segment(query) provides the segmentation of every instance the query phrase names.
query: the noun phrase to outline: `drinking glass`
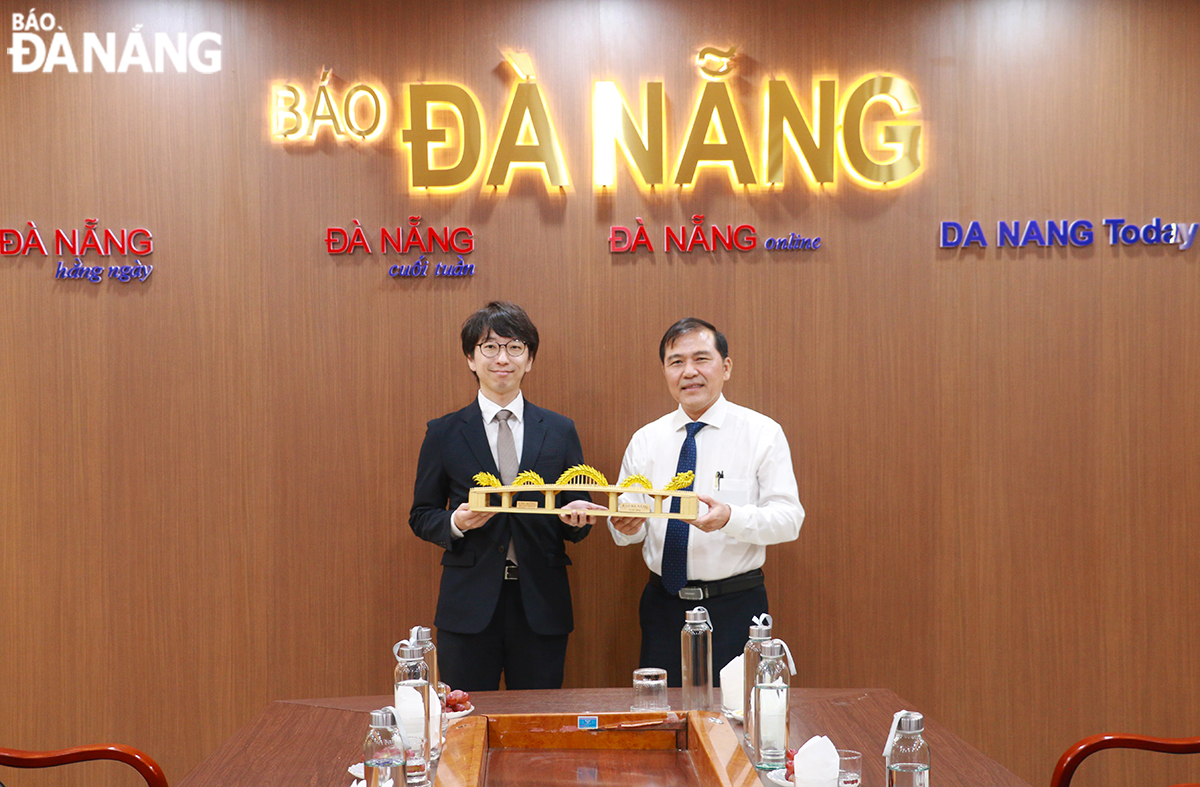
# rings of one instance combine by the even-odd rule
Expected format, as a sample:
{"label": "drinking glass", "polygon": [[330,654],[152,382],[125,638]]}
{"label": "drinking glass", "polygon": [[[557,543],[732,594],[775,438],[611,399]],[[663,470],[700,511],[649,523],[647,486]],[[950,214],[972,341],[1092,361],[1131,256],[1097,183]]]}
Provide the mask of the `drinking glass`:
{"label": "drinking glass", "polygon": [[633,673],[633,680],[634,700],[630,710],[637,711],[654,711],[669,710],[666,688],[666,672],[663,668],[638,668]]}
{"label": "drinking glass", "polygon": [[838,749],[839,761],[838,787],[859,787],[862,774],[862,754],[856,750]]}

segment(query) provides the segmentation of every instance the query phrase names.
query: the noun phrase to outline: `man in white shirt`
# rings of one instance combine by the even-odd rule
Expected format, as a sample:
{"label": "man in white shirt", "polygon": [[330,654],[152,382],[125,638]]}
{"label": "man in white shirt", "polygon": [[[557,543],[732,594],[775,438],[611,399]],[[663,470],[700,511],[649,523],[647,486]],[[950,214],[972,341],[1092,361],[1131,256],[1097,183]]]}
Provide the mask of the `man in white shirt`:
{"label": "man in white shirt", "polygon": [[[708,610],[713,626],[713,663],[715,672],[742,652],[753,616],[768,611],[762,572],[766,546],[796,540],[804,517],[786,438],[779,424],[766,416],[727,401],[721,392],[733,369],[725,337],[709,322],[687,317],[669,328],[660,342],[660,357],[669,391],[680,407],[636,432],[625,451],[620,478],[641,474],[656,488],[662,488],[681,470],[694,469],[694,490],[702,504],[700,517],[687,524],[674,520],[628,516],[609,518],[609,528],[617,545],[642,544],[643,557],[652,574],[640,600],[641,645],[640,665],[667,669],[669,686],[681,684],[679,638],[685,612],[701,604]],[[626,494],[621,501],[639,502],[638,494]]]}

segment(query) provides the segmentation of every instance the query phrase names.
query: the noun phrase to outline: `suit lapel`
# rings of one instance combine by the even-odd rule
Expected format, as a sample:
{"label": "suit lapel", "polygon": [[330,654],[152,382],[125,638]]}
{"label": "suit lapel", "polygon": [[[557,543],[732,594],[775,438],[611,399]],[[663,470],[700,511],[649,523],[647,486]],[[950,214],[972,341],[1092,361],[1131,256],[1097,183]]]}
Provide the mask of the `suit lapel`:
{"label": "suit lapel", "polygon": [[479,470],[491,473],[499,477],[499,471],[490,449],[483,423],[482,413],[476,401],[462,411],[463,417],[462,434],[478,464]]}
{"label": "suit lapel", "polygon": [[[525,421],[521,465],[521,469],[532,469],[535,465],[539,456],[546,434],[546,429],[543,412],[538,408],[532,405],[526,399],[525,408]],[[546,483],[553,483],[558,479],[544,479]]]}

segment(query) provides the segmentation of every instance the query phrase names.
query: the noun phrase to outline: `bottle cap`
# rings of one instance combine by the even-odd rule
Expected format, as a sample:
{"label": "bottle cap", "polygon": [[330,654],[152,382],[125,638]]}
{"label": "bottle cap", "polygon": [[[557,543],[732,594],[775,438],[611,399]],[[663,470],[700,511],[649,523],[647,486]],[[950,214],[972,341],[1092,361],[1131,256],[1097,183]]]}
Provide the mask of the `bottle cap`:
{"label": "bottle cap", "polygon": [[768,642],[764,643],[762,647],[762,656],[765,658],[779,658],[783,656],[784,652],[784,643],[778,639],[773,639]]}
{"label": "bottle cap", "polygon": [[418,626],[411,629],[410,636],[410,640],[414,643],[419,643],[423,645],[432,641],[432,633],[430,627]]}
{"label": "bottle cap", "polygon": [[394,718],[391,710],[383,709],[371,711],[371,719],[370,726],[374,728],[385,728],[395,726]]}
{"label": "bottle cap", "polygon": [[769,614],[764,613],[752,619],[752,624],[749,629],[749,637],[752,639],[770,639],[772,634],[772,619]]}
{"label": "bottle cap", "polygon": [[424,648],[419,645],[415,645],[406,639],[396,643],[393,648],[394,657],[399,661],[423,660],[424,654]]}
{"label": "bottle cap", "polygon": [[685,612],[685,623],[707,623],[709,620],[709,615],[707,609],[701,605],[695,608]]}
{"label": "bottle cap", "polygon": [[393,720],[393,724],[389,725],[397,731],[401,742],[406,750],[410,748],[410,743],[405,732],[404,725],[398,722],[401,717],[394,706],[385,706],[381,712],[390,715]]}
{"label": "bottle cap", "polygon": [[882,754],[885,758],[888,757],[898,733],[918,733],[923,731],[923,716],[918,712],[901,710],[895,712],[889,733],[884,746]]}

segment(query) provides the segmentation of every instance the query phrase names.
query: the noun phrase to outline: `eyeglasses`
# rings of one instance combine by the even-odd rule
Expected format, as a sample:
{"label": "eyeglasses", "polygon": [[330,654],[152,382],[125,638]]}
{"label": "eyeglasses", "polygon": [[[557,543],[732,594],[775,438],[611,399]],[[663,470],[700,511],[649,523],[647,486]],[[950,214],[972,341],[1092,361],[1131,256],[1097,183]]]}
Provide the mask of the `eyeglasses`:
{"label": "eyeglasses", "polygon": [[522,356],[526,350],[526,344],[519,340],[514,340],[504,343],[500,343],[489,340],[476,345],[485,357],[492,358],[497,357],[502,348],[506,350],[507,354],[510,358],[516,358]]}

